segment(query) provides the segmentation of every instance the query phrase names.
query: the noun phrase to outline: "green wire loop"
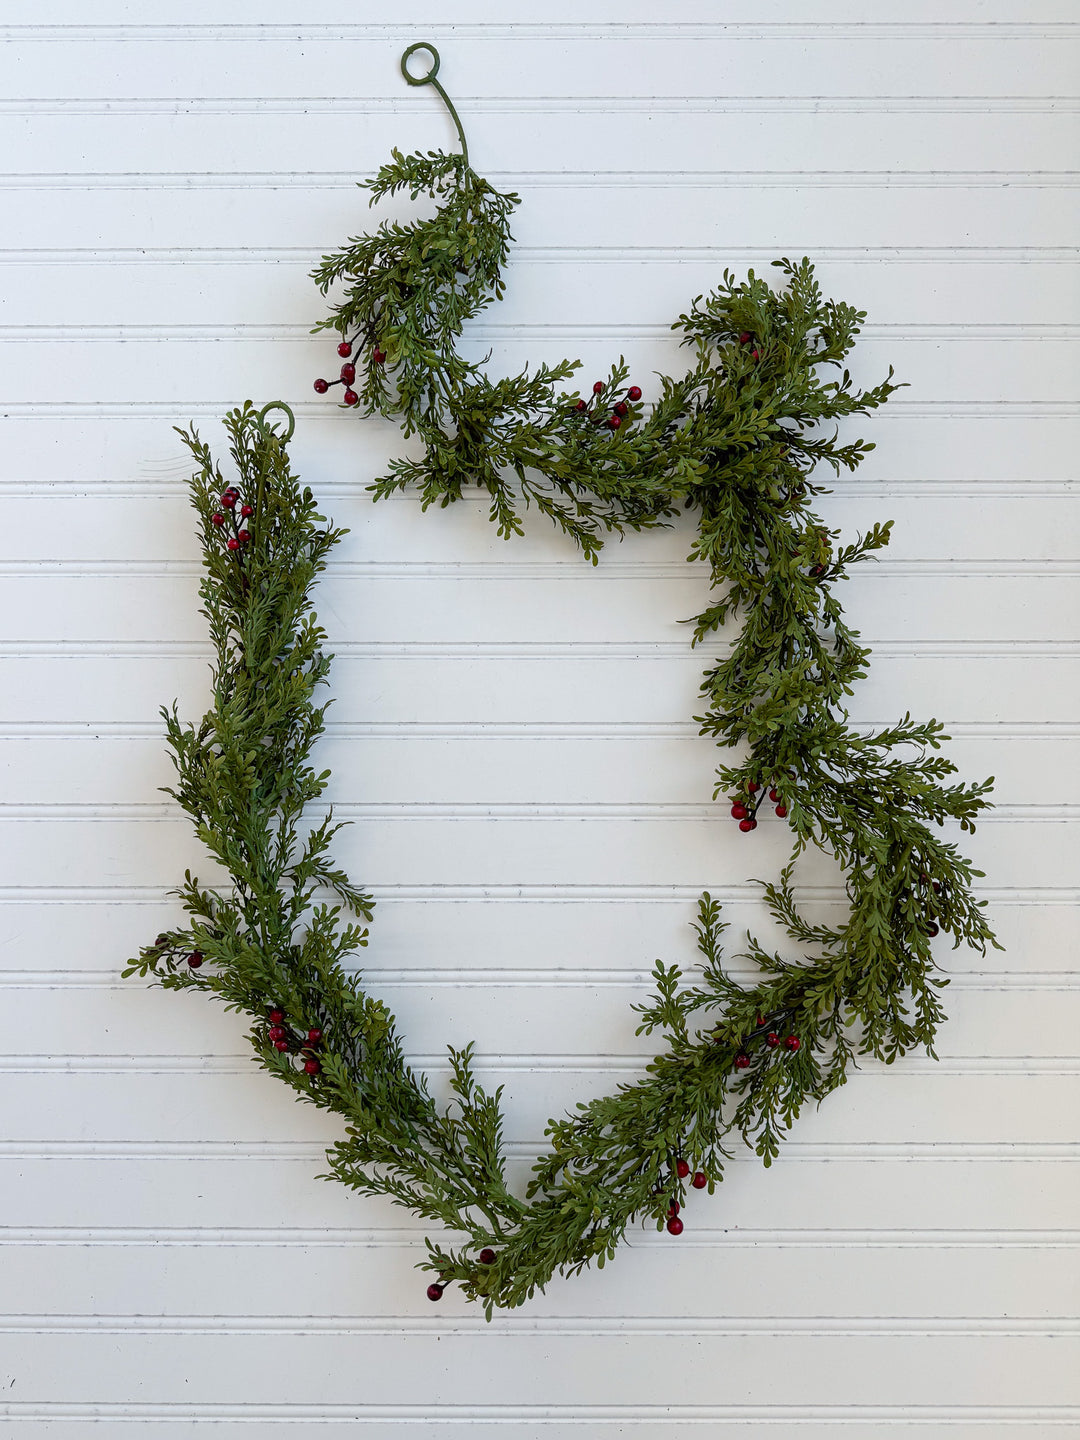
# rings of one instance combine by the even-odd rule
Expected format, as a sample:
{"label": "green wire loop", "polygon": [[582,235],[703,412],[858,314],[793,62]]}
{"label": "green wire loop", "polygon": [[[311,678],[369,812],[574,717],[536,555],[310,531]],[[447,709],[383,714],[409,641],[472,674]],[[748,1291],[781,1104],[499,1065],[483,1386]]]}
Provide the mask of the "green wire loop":
{"label": "green wire loop", "polygon": [[[434,45],[429,42],[416,42],[408,47],[402,54],[400,62],[401,72],[408,84],[415,86],[431,84],[441,96],[455,124],[460,142],[462,154],[466,167],[469,163],[468,148],[463,127],[457,112],[445,89],[436,77],[441,63],[439,54]],[[427,51],[432,57],[432,64],[427,73],[418,77],[411,74],[407,67],[407,61],[418,50]]]}
{"label": "green wire loop", "polygon": [[[283,444],[287,443],[291,439],[295,429],[295,417],[293,411],[284,401],[273,401],[266,404],[258,413],[257,422],[264,430],[273,435]],[[266,417],[270,410],[281,410],[288,416],[288,427],[284,435],[278,436],[271,426],[267,424]]]}

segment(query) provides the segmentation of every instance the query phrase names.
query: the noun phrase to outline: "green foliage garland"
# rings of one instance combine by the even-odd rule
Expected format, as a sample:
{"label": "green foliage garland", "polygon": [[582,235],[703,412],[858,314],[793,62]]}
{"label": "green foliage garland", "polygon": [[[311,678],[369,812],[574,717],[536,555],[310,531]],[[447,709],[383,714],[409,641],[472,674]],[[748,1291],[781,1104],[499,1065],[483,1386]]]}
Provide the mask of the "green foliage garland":
{"label": "green foliage garland", "polygon": [[[328,780],[308,763],[326,711],[314,698],[330,671],[310,592],[339,536],[292,474],[285,440],[250,403],[226,417],[237,481],[229,488],[199,435],[180,431],[198,466],[191,484],[206,565],[200,591],[215,651],[213,704],[197,726],[163,710],[177,781],[171,792],[232,884],[208,889],[189,873],[178,893],[189,923],[161,935],[124,972],[156,976],[165,987],[207,989],[253,1021],[250,1038],[259,1062],[311,1102],[343,1116],[346,1135],[328,1153],[332,1174],[361,1193],[384,1194],[463,1240],[427,1241],[432,1299],[452,1280],[491,1311],[521,1304],[552,1277],[611,1259],[629,1224],[644,1219],[679,1234],[687,1186],[714,1189],[737,1134],[769,1165],[801,1108],[843,1084],[858,1054],[889,1062],[918,1045],[931,1053],[942,1010],[931,941],[940,931],[981,950],[995,941],[970,884],[980,874],[939,831],[948,819],[971,831],[992,784],[951,784],[941,724],[903,719],[872,734],[853,729],[844,704],[869,660],[831,591],[857,561],[888,543],[888,523],[847,545],[811,510],[817,463],[854,470],[870,446],[824,427],[887,401],[892,379],[860,392],[843,366],[864,315],[821,296],[810,262],[779,261],[786,287],[731,277],[675,322],[693,358],[683,378],[660,377],[660,398],[647,410],[622,361],[585,397],[561,389],[578,365],[566,361],[496,381],[456,352],[464,326],[501,292],[514,196],[497,193],[459,154],[395,155],[370,184],[374,200],[401,190],[437,201],[433,217],[407,224],[387,222],[321,263],[314,275],[322,291],[343,282],[344,294],[322,326],[341,335],[340,354],[371,357],[355,392],[346,367],[347,403],[394,419],[424,447],[371,486],[376,498],[416,486],[425,506],[461,500],[467,485],[485,490],[501,535],[521,533],[523,508],[533,507],[563,529],[595,564],[606,532],[657,525],[681,511],[698,518],[690,561],[704,565],[718,598],[694,619],[694,643],[739,618],[730,652],[704,673],[701,729],[728,752],[715,781],[743,831],[753,831],[766,796],[792,832],[791,859],[762,891],[773,918],[806,954],[798,964],[747,937],[755,978],[740,985],[724,970],[720,905],[704,894],[695,925],[703,964],[693,981],[658,961],[655,997],[640,1009],[639,1033],[662,1032],[664,1045],[639,1080],[551,1122],[524,1199],[507,1182],[499,1089],[489,1095],[474,1078],[472,1047],[449,1051],[454,1102],[442,1108],[406,1061],[391,1013],[364,991],[349,961],[367,941],[372,902],[330,860],[333,814],[303,822]],[[798,910],[793,867],[810,846],[824,850],[843,871],[849,912],[834,928],[809,922]]]}

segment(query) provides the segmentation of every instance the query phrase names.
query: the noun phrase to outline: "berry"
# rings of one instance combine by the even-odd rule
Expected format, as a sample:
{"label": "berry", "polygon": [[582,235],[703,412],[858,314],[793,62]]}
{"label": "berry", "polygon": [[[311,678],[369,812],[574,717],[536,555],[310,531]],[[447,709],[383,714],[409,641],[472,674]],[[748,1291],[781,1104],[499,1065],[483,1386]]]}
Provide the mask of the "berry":
{"label": "berry", "polygon": [[274,1042],[274,1048],[281,1052],[287,1051],[289,1048],[289,1042],[287,1038],[283,1038]]}
{"label": "berry", "polygon": [[348,341],[342,341],[337,348],[338,355],[343,358],[348,358],[352,352],[352,344]]}
{"label": "berry", "polygon": [[170,938],[168,934],[162,933],[157,936],[154,943],[158,947],[165,947],[169,942]]}
{"label": "berry", "polygon": [[251,540],[250,532],[245,529],[238,531],[237,540],[241,545],[246,544]]}
{"label": "berry", "polygon": [[770,802],[777,803],[780,799],[780,795],[774,786],[768,791]]}
{"label": "berry", "polygon": [[444,1285],[437,1283],[432,1283],[427,1287],[426,1294],[428,1299],[433,1302],[440,1300],[444,1291]]}
{"label": "berry", "polygon": [[240,549],[240,541],[236,538],[230,537],[227,542],[227,548],[234,552]]}
{"label": "berry", "polygon": [[667,1221],[666,1228],[669,1233],[673,1235],[678,1235],[682,1233],[684,1229],[684,1223],[677,1216],[671,1218]]}
{"label": "berry", "polygon": [[751,335],[747,332],[742,332],[739,336],[739,343],[744,345],[750,341]]}
{"label": "berry", "polygon": [[735,1058],[734,1064],[736,1069],[742,1070],[748,1068],[751,1062],[749,1056],[741,1051]]}
{"label": "berry", "polygon": [[386,358],[385,352],[375,347],[372,354],[372,362],[377,365],[383,364]]}
{"label": "berry", "polygon": [[929,923],[926,927],[926,932],[928,936],[933,937],[937,936],[939,933],[939,927],[933,923]]}
{"label": "berry", "polygon": [[275,1024],[268,1029],[268,1036],[271,1041],[275,1042],[286,1038],[287,1034],[286,1028],[279,1024]]}
{"label": "berry", "polygon": [[254,509],[252,505],[246,504],[241,507],[241,516],[244,518],[248,518],[253,515]]}
{"label": "berry", "polygon": [[348,363],[341,367],[340,378],[347,384],[351,385],[356,376],[356,368],[354,364]]}
{"label": "berry", "polygon": [[787,807],[783,804],[778,804],[775,809],[775,814],[780,818],[786,818],[788,812]]}
{"label": "berry", "polygon": [[596,381],[592,388],[594,394],[598,395],[602,393],[605,387],[603,381]]}
{"label": "berry", "polygon": [[203,954],[198,951],[194,951],[188,957],[188,964],[190,968],[195,969],[199,968],[203,964],[204,958]]}
{"label": "berry", "polygon": [[225,518],[224,514],[220,512],[217,512],[212,515],[212,523],[218,526],[225,524]]}
{"label": "berry", "polygon": [[634,385],[628,388],[627,394],[628,398],[631,402],[636,402],[641,399],[642,392],[639,386]]}
{"label": "berry", "polygon": [[751,818],[743,818],[739,823],[739,828],[742,833],[750,833],[755,827],[755,821]]}
{"label": "berry", "polygon": [[760,353],[756,348],[751,351],[752,358],[755,362],[760,359]]}
{"label": "berry", "polygon": [[307,1039],[310,1045],[315,1045],[320,1043],[323,1037],[321,1029],[314,1027],[307,1031]]}
{"label": "berry", "polygon": [[747,790],[751,795],[756,793],[760,787],[758,783],[753,781],[747,782]]}
{"label": "berry", "polygon": [[690,1172],[689,1164],[684,1159],[680,1158],[677,1162],[676,1167],[676,1174],[681,1179],[686,1178]]}
{"label": "berry", "polygon": [[232,490],[227,490],[220,498],[220,504],[225,508],[230,509],[234,507],[236,503],[237,496]]}
{"label": "berry", "polygon": [[576,404],[575,408],[578,413],[587,409],[586,401],[579,399]]}
{"label": "berry", "polygon": [[322,378],[317,378],[314,382],[313,387],[317,394],[326,394],[329,388],[329,382]]}
{"label": "berry", "polygon": [[784,1042],[785,1047],[790,1051],[794,1052],[800,1048],[801,1042],[797,1036],[793,1035],[788,1035]]}
{"label": "berry", "polygon": [[303,1068],[305,1073],[310,1076],[318,1075],[321,1070],[321,1065],[318,1059],[314,1057],[310,1057],[305,1060]]}
{"label": "berry", "polygon": [[279,1008],[275,1007],[269,1010],[268,1017],[269,1021],[274,1024],[280,1024],[285,1018],[284,1012]]}
{"label": "berry", "polygon": [[343,403],[347,406],[353,406],[357,404],[359,396],[351,389],[346,389],[342,397]]}
{"label": "berry", "polygon": [[757,828],[758,823],[756,818],[751,818],[750,825],[752,830]]}
{"label": "berry", "polygon": [[766,1043],[769,1048],[774,1048],[780,1044],[780,1038],[777,1032],[769,1032],[766,1037]]}
{"label": "berry", "polygon": [[705,1188],[707,1184],[707,1177],[704,1172],[698,1171],[694,1173],[691,1182],[692,1186],[697,1189]]}
{"label": "berry", "polygon": [[731,807],[731,814],[732,818],[741,820],[746,818],[748,814],[746,806],[740,802],[736,801]]}
{"label": "berry", "polygon": [[677,1201],[671,1201],[668,1208],[667,1214],[669,1218],[673,1218],[680,1212],[681,1207]]}
{"label": "berry", "polygon": [[932,882],[932,890],[935,895],[940,895],[942,891],[941,883],[936,880]]}
{"label": "berry", "polygon": [[621,421],[618,415],[614,414],[607,419],[607,427],[613,431],[619,429]]}
{"label": "berry", "polygon": [[920,883],[924,885],[929,883],[930,878],[928,874],[922,871],[919,876]]}
{"label": "berry", "polygon": [[489,1247],[486,1247],[479,1252],[478,1259],[480,1263],[487,1265],[493,1264],[496,1260],[497,1256],[495,1251]]}
{"label": "berry", "polygon": [[759,1014],[756,1018],[755,1025],[758,1029],[765,1025],[765,1017]]}
{"label": "berry", "polygon": [[614,406],[614,414],[622,419],[628,414],[629,408],[625,402],[620,402]]}

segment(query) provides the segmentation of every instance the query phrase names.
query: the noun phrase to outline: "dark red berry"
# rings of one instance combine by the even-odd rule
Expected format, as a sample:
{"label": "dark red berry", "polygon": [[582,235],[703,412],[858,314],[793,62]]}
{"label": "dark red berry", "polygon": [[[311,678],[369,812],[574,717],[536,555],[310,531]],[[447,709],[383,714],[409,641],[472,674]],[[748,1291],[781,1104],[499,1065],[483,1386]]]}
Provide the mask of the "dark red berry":
{"label": "dark red berry", "polygon": [[642,392],[639,386],[634,385],[628,388],[627,394],[628,398],[631,402],[636,402],[641,399]]}
{"label": "dark red berry", "polygon": [[734,1062],[735,1068],[741,1070],[749,1067],[751,1062],[749,1055],[741,1052],[735,1056]]}
{"label": "dark red berry", "polygon": [[755,362],[760,359],[760,353],[756,348],[751,351],[752,358]]}
{"label": "dark red berry", "polygon": [[684,1223],[677,1216],[671,1218],[667,1221],[666,1228],[668,1232],[673,1235],[678,1235],[682,1233],[684,1229]]}
{"label": "dark red berry", "polygon": [[351,389],[346,389],[342,397],[343,403],[347,406],[354,406],[358,401],[358,394]]}
{"label": "dark red berry", "polygon": [[820,565],[815,565],[809,572],[811,578],[820,578],[824,573],[824,566]]}
{"label": "dark red berry", "polygon": [[321,1029],[315,1027],[308,1029],[307,1038],[309,1044],[314,1045],[319,1044],[323,1038]]}
{"label": "dark red berry", "polygon": [[605,387],[604,382],[598,380],[592,387],[594,394],[598,395],[602,393]]}
{"label": "dark red berry", "polygon": [[778,804],[775,809],[775,814],[780,818],[786,818],[788,812],[787,807],[783,804]]}
{"label": "dark red berry", "polygon": [[703,1172],[699,1171],[694,1173],[691,1182],[692,1186],[697,1189],[705,1188],[707,1184],[707,1175]]}
{"label": "dark red berry", "polygon": [[253,515],[254,511],[253,506],[246,504],[241,507],[240,513],[243,518],[247,518]]}
{"label": "dark red berry", "polygon": [[488,1247],[486,1247],[479,1252],[478,1259],[480,1263],[487,1265],[493,1264],[497,1258],[496,1252]]}
{"label": "dark red berry", "polygon": [[223,513],[217,512],[212,515],[212,523],[218,526],[224,525],[226,516]]}
{"label": "dark red berry", "polygon": [[680,1158],[677,1162],[676,1169],[677,1176],[681,1179],[686,1178],[690,1172],[690,1167],[688,1163],[685,1159]]}
{"label": "dark red berry", "polygon": [[780,796],[775,787],[769,789],[769,799],[774,803],[779,802]]}
{"label": "dark red berry", "polygon": [[930,878],[928,874],[922,871],[919,876],[920,883],[924,885],[929,883]]}
{"label": "dark red berry", "polygon": [[166,946],[170,940],[170,935],[163,933],[157,936],[155,942],[155,946],[160,947]]}
{"label": "dark red berry", "polygon": [[289,1048],[289,1043],[288,1039],[284,1038],[274,1042],[274,1048],[281,1052],[287,1051]]}
{"label": "dark red berry", "polygon": [[928,936],[933,937],[937,936],[939,933],[939,927],[932,922],[926,925],[926,932]]}
{"label": "dark red berry", "polygon": [[318,1075],[321,1070],[321,1065],[318,1059],[314,1057],[310,1057],[305,1060],[303,1068],[305,1073],[310,1076]]}
{"label": "dark red berry", "polygon": [[932,882],[932,890],[935,895],[940,895],[942,891],[941,883],[936,880]]}
{"label": "dark red berry", "polygon": [[579,399],[576,404],[575,409],[580,412],[586,410],[587,406],[585,401]]}
{"label": "dark red berry", "polygon": [[372,354],[372,360],[374,364],[379,365],[383,364],[386,358],[385,352],[375,347]]}
{"label": "dark red berry", "polygon": [[352,346],[350,341],[342,341],[337,348],[338,355],[343,358],[348,358],[352,352]]}
{"label": "dark red berry", "polygon": [[745,805],[740,802],[735,802],[731,807],[731,813],[732,818],[740,820],[746,818],[748,813]]}
{"label": "dark red berry", "polygon": [[766,1043],[769,1048],[774,1048],[780,1044],[780,1038],[777,1032],[769,1032],[766,1037]]}
{"label": "dark red berry", "polygon": [[426,1294],[428,1299],[434,1302],[440,1300],[444,1291],[444,1285],[437,1283],[432,1283],[427,1287]]}
{"label": "dark red berry", "polygon": [[237,539],[241,545],[246,544],[251,540],[250,532],[245,529],[238,531]]}
{"label": "dark red berry", "polygon": [[668,1207],[667,1214],[669,1218],[673,1218],[680,1212],[681,1207],[677,1201],[671,1201]]}
{"label": "dark red berry", "polygon": [[287,1034],[285,1027],[279,1024],[275,1024],[269,1028],[268,1033],[269,1039],[273,1042],[286,1038]]}
{"label": "dark red berry", "polygon": [[356,368],[354,364],[348,363],[341,367],[340,378],[350,386],[355,379],[356,375]]}
{"label": "dark red berry", "polygon": [[327,393],[329,386],[329,382],[322,378],[318,378],[313,382],[313,387],[316,393],[323,394]]}
{"label": "dark red berry", "polygon": [[747,792],[752,795],[758,791],[760,787],[758,783],[753,781],[747,782]]}
{"label": "dark red berry", "polygon": [[790,1035],[785,1038],[784,1044],[787,1049],[793,1052],[799,1050],[801,1043],[800,1038],[794,1035]]}
{"label": "dark red berry", "polygon": [[614,406],[614,414],[623,419],[629,412],[629,408],[627,404],[623,402],[620,402]]}
{"label": "dark red berry", "polygon": [[195,969],[199,968],[203,964],[204,958],[203,954],[198,951],[194,951],[188,957],[188,964],[190,968]]}
{"label": "dark red berry", "polygon": [[279,1008],[275,1007],[269,1010],[268,1017],[269,1021],[274,1024],[280,1024],[285,1018],[284,1012]]}
{"label": "dark red berry", "polygon": [[742,332],[739,336],[739,343],[744,345],[750,341],[751,337],[750,332]]}
{"label": "dark red berry", "polygon": [[621,421],[618,415],[613,414],[607,421],[607,427],[612,430],[620,429]]}
{"label": "dark red berry", "polygon": [[229,489],[220,498],[220,504],[225,508],[230,509],[234,507],[236,503],[237,495]]}
{"label": "dark red berry", "polygon": [[230,537],[227,542],[227,546],[232,552],[240,549],[240,541],[236,538]]}
{"label": "dark red berry", "polygon": [[739,823],[739,828],[742,833],[750,833],[755,827],[755,821],[751,818],[743,818]]}

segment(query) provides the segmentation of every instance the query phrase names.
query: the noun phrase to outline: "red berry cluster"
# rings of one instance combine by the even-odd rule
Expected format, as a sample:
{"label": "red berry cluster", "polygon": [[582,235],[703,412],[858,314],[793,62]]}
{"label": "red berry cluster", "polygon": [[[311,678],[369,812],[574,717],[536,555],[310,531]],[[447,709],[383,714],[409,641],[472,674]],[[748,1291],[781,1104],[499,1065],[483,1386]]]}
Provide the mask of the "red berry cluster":
{"label": "red berry cluster", "polygon": [[[440,1300],[447,1286],[447,1282],[442,1279],[428,1285],[426,1291],[427,1298],[433,1302]],[[478,1262],[486,1266],[496,1263],[497,1255],[495,1251],[488,1246],[480,1250],[478,1257]]]}
{"label": "red berry cluster", "polygon": [[[739,336],[739,345],[744,346],[753,343],[753,336],[748,332],[742,332]],[[751,358],[755,361],[760,360],[760,353],[756,346],[751,351]]]}
{"label": "red berry cluster", "polygon": [[[736,797],[733,801],[730,812],[732,818],[739,822],[740,832],[747,833],[757,828],[757,812],[764,800],[764,789],[757,781],[749,781],[746,786],[746,798]],[[768,789],[768,798],[775,806],[775,814],[782,819],[787,817],[788,810],[779,791],[774,785]]]}
{"label": "red berry cluster", "polygon": [[[680,1202],[670,1197],[666,1213],[666,1228],[669,1233],[676,1236],[682,1233],[685,1227],[683,1221],[679,1218],[681,1207]],[[691,1175],[689,1162],[679,1156],[673,1167],[679,1180],[684,1180]],[[709,1181],[704,1171],[695,1171],[690,1180],[693,1189],[704,1189]],[[665,1190],[657,1190],[656,1195],[657,1199],[665,1195]]]}
{"label": "red berry cluster", "polygon": [[314,1077],[319,1074],[322,1068],[321,1063],[313,1052],[323,1039],[322,1029],[313,1026],[307,1030],[305,1042],[298,1042],[287,1027],[284,1011],[278,1007],[273,1007],[268,1012],[268,1025],[267,1036],[274,1048],[281,1053],[290,1052],[296,1048],[304,1057],[302,1069],[306,1075]]}
{"label": "red berry cluster", "polygon": [[[346,406],[354,406],[358,403],[359,397],[352,387],[356,377],[356,366],[350,359],[353,352],[353,342],[344,338],[337,348],[338,356],[347,362],[342,365],[338,380],[330,381],[318,377],[314,382],[313,389],[320,395],[327,393],[331,387],[340,384],[346,386],[342,399]],[[372,351],[371,362],[375,365],[382,365],[386,358],[385,353],[376,346]]]}
{"label": "red berry cluster", "polygon": [[780,1032],[770,1027],[785,1017],[783,1011],[770,1017],[757,1016],[755,1030],[743,1038],[740,1049],[733,1060],[734,1068],[741,1071],[749,1068],[752,1062],[747,1048],[755,1039],[763,1038],[768,1049],[775,1049],[782,1044],[786,1050],[793,1053],[801,1049],[801,1040],[797,1035],[790,1033],[782,1038]]}
{"label": "red berry cluster", "polygon": [[224,531],[230,532],[226,543],[229,550],[233,552],[240,552],[251,540],[250,532],[240,524],[240,520],[250,519],[255,513],[251,504],[241,503],[241,492],[234,486],[229,486],[219,498],[220,509],[212,514],[211,519],[213,525]]}
{"label": "red berry cluster", "polygon": [[[593,425],[599,425],[602,421],[609,430],[617,431],[628,417],[633,418],[630,411],[630,404],[637,403],[641,398],[642,392],[639,386],[632,385],[625,392],[626,400],[618,399],[611,407],[606,417],[601,412],[607,408],[607,404],[601,405],[598,397],[605,395],[607,388],[606,382],[597,380],[592,387],[593,395],[596,400],[596,409],[593,408],[593,401],[578,400],[573,407],[575,412],[588,415]],[[607,402],[612,398],[608,395]]]}

